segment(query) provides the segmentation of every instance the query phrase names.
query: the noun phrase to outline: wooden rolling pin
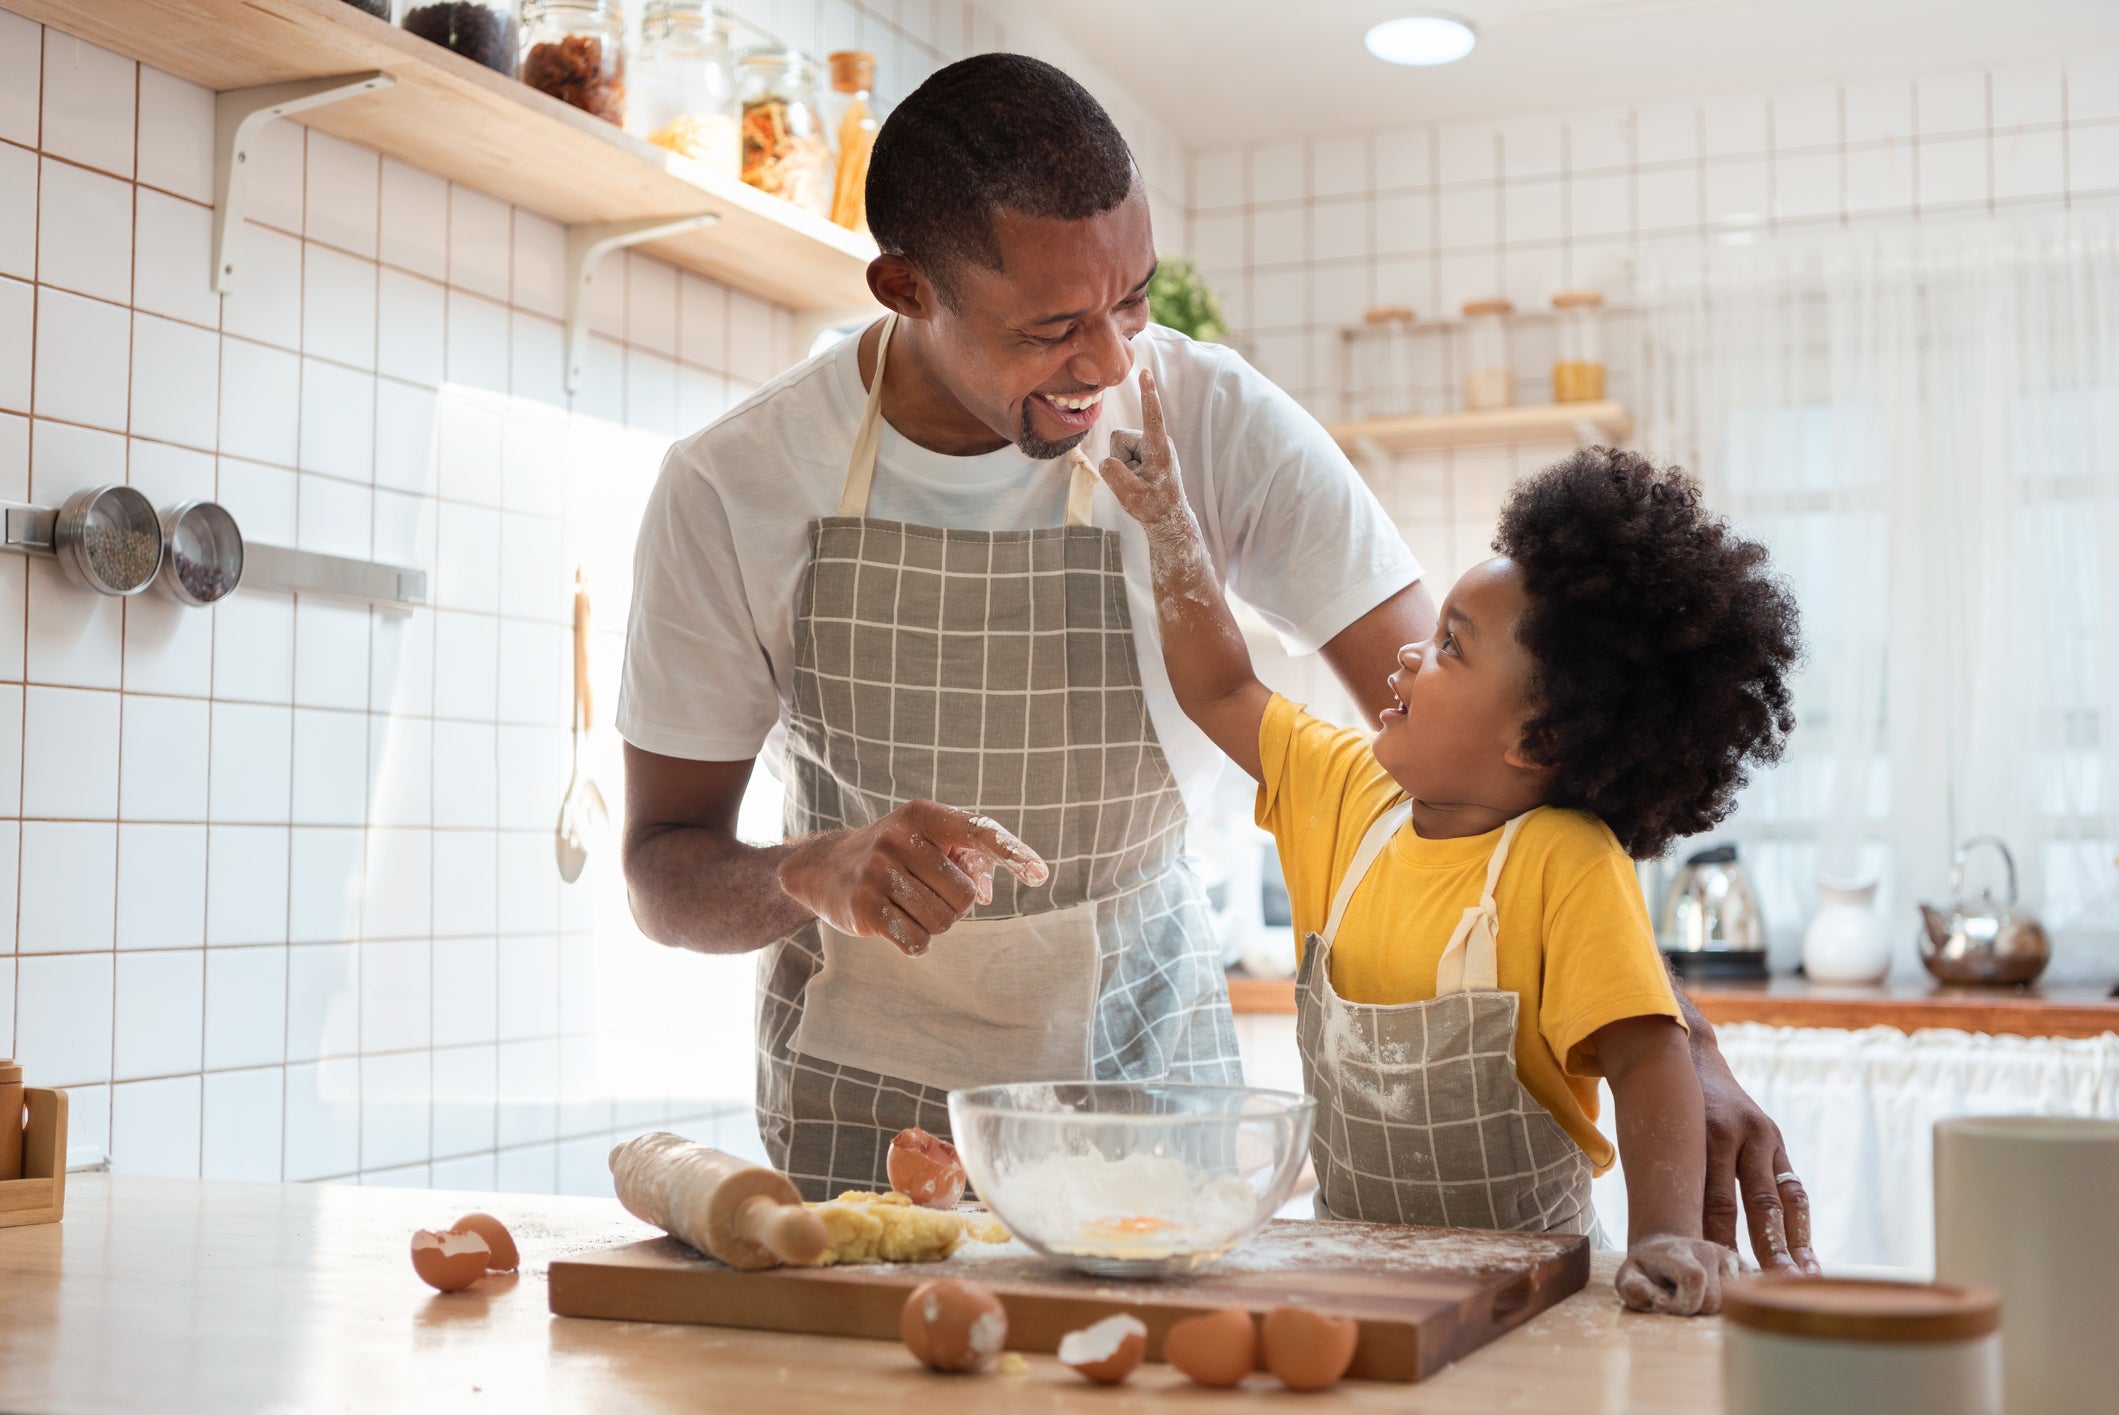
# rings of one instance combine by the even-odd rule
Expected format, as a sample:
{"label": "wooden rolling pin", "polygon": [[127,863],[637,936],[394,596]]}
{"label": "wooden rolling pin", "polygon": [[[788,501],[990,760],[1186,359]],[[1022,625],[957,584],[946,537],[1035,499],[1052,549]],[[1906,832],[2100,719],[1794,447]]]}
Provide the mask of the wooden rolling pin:
{"label": "wooden rolling pin", "polygon": [[618,1199],[629,1212],[732,1268],[751,1270],[812,1262],[823,1254],[828,1238],[821,1218],[803,1206],[798,1190],[785,1175],[667,1132],[645,1134],[615,1147],[608,1156]]}

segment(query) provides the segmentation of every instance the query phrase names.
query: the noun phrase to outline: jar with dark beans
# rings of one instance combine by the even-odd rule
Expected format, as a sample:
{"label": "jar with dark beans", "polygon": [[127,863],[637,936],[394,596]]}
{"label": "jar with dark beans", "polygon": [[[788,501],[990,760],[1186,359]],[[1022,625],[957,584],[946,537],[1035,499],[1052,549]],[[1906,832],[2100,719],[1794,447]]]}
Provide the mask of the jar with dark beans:
{"label": "jar with dark beans", "polygon": [[413,0],[400,22],[401,28],[503,74],[514,76],[517,57],[517,39],[511,12],[505,3],[486,3],[482,0],[438,0],[424,5]]}
{"label": "jar with dark beans", "polygon": [[386,21],[391,18],[391,8],[392,0],[345,0],[345,2],[366,13]]}
{"label": "jar with dark beans", "polygon": [[231,572],[218,566],[198,560],[180,551],[173,551],[172,558],[178,579],[187,593],[203,603],[211,603],[225,596],[233,587],[234,577]]}

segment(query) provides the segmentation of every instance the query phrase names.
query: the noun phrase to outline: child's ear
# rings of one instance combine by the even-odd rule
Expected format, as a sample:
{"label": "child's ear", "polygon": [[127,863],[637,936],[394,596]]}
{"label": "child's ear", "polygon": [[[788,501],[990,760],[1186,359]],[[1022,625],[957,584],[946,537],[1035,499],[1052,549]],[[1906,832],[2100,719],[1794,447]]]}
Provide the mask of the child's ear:
{"label": "child's ear", "polygon": [[1551,775],[1551,769],[1528,754],[1520,738],[1516,744],[1504,751],[1504,762],[1512,768],[1543,781]]}

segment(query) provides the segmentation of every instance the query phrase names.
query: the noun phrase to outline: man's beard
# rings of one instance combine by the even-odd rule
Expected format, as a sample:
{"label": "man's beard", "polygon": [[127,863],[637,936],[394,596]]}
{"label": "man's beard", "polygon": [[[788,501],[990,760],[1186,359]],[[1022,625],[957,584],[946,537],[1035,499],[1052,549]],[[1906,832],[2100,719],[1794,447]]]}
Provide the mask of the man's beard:
{"label": "man's beard", "polygon": [[1014,443],[1026,457],[1036,461],[1045,461],[1062,457],[1079,445],[1094,428],[1088,429],[1058,441],[1046,440],[1035,431],[1032,423],[1030,398],[1026,396],[1022,404],[1021,429]]}

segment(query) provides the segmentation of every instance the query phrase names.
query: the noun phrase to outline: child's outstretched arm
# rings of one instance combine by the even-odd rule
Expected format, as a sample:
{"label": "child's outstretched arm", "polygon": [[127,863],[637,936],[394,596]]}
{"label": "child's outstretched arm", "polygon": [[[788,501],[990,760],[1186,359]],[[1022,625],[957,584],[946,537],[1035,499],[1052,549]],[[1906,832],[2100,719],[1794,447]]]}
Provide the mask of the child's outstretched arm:
{"label": "child's outstretched arm", "polygon": [[[1258,732],[1271,692],[1256,679],[1246,645],[1217,582],[1197,522],[1185,497],[1152,375],[1144,369],[1140,375],[1144,427],[1139,437],[1137,464],[1107,457],[1099,472],[1122,506],[1142,526],[1151,549],[1151,569],[1165,660],[1174,691],[1185,712],[1225,753],[1255,779],[1262,777]],[[1122,435],[1113,437],[1114,451],[1123,450]]]}
{"label": "child's outstretched arm", "polygon": [[1619,1148],[1626,1178],[1629,1215],[1628,1256],[1615,1281],[1617,1292],[1629,1308],[1680,1315],[1712,1314],[1721,1308],[1721,1278],[1738,1270],[1735,1251],[1702,1237],[1701,1198],[1704,1187],[1705,1122],[1701,1094],[1683,1028],[1669,1017],[1643,1016],[1610,1023],[1592,1034],[1597,1056],[1614,1095]]}

